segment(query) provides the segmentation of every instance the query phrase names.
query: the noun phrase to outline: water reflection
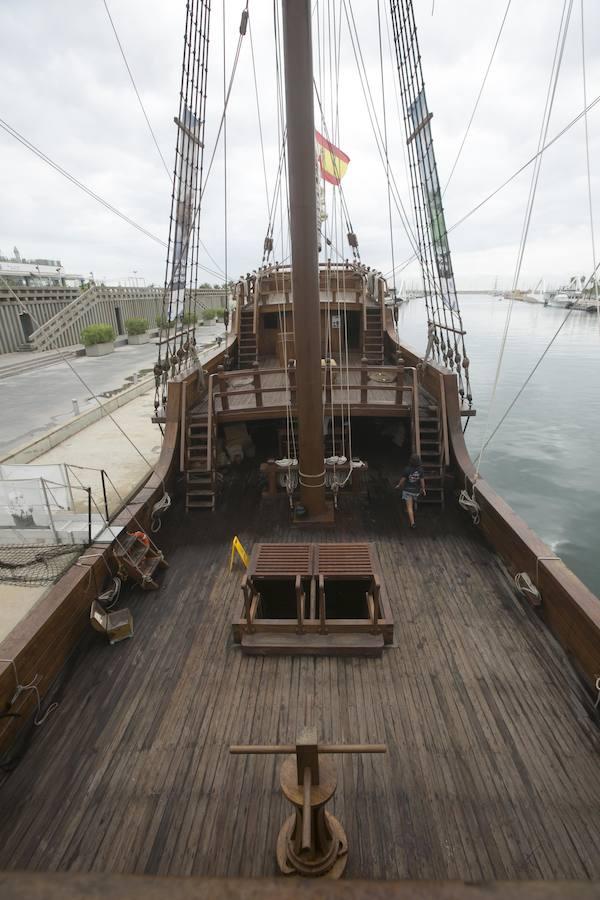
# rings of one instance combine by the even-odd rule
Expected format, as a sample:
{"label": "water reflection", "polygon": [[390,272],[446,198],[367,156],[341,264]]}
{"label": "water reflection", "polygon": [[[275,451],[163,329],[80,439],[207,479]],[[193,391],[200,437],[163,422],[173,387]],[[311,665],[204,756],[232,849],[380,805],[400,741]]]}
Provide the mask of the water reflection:
{"label": "water reflection", "polygon": [[[600,331],[595,314],[573,312],[519,400],[485,451],[481,472],[504,498],[596,594],[600,594],[600,560],[598,540],[600,529],[600,482],[596,461],[600,439]],[[508,303],[486,295],[461,295],[461,307],[467,335],[467,351],[471,360],[470,374],[477,416],[469,422],[465,439],[473,458],[479,452],[483,440]],[[564,311],[515,301],[498,388],[489,423],[491,433],[566,315]],[[403,340],[423,353],[426,343],[426,317],[424,301],[417,299],[404,304],[399,311],[399,329]]]}

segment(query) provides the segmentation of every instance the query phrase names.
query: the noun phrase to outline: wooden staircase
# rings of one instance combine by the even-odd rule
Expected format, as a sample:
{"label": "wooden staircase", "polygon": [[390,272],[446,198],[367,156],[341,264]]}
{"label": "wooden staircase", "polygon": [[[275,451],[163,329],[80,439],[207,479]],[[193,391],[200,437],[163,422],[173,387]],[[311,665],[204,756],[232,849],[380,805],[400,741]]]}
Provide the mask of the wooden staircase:
{"label": "wooden staircase", "polygon": [[190,509],[198,509],[215,510],[215,472],[214,467],[215,441],[211,440],[211,459],[208,458],[209,448],[209,428],[212,427],[207,412],[190,416],[187,425],[185,457],[186,491],[186,511]]}
{"label": "wooden staircase", "polygon": [[254,329],[254,307],[244,307],[241,311],[239,343],[239,369],[251,368],[253,364],[257,359],[257,344],[256,335]]}
{"label": "wooden staircase", "polygon": [[95,285],[91,285],[73,300],[62,308],[53,316],[32,332],[29,341],[34,350],[46,350],[53,345],[58,346],[61,339],[67,330],[76,324],[99,303],[102,297],[102,293]]}
{"label": "wooden staircase", "polygon": [[445,473],[442,426],[438,407],[430,405],[420,410],[419,424],[421,456],[425,476],[427,495],[419,499],[419,502],[439,505],[444,509],[444,477]]}
{"label": "wooden staircase", "polygon": [[383,334],[382,327],[382,315],[380,307],[366,307],[366,326],[363,337],[363,354],[371,365],[382,365],[384,360]]}

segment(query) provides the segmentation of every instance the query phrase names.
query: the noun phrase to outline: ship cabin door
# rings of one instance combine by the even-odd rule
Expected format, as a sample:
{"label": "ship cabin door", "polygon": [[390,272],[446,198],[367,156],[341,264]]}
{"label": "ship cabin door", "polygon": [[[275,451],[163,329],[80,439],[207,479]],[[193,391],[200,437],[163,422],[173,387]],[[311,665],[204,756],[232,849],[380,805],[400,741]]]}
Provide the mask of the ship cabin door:
{"label": "ship cabin door", "polygon": [[360,350],[361,344],[360,336],[361,332],[361,311],[339,311],[332,309],[331,314],[331,343],[333,352],[340,352],[340,350],[345,348],[346,334],[348,343],[348,350]]}

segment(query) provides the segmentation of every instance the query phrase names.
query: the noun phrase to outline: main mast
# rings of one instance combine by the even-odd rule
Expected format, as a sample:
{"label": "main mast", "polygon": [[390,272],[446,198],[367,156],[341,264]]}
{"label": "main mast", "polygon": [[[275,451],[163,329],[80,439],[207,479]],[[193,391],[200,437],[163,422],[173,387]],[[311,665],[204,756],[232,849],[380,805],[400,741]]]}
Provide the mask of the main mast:
{"label": "main mast", "polygon": [[321,519],[325,513],[324,456],[321,369],[321,336],[318,249],[316,225],[315,164],[312,46],[310,0],[282,0],[285,69],[287,137],[290,205],[290,218],[296,366],[296,393],[299,439],[300,498],[309,519]]}

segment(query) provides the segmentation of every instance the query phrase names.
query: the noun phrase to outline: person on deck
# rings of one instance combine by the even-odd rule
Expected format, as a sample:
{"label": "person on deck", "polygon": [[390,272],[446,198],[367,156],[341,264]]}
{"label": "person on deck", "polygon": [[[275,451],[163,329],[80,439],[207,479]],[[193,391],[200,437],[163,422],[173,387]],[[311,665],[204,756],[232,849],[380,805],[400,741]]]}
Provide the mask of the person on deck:
{"label": "person on deck", "polygon": [[415,517],[416,503],[419,496],[426,495],[426,490],[424,474],[420,457],[417,453],[410,456],[409,465],[405,468],[396,488],[402,489],[402,498],[406,504],[407,512],[411,528],[416,528]]}
{"label": "person on deck", "polygon": [[227,331],[229,322],[229,310],[227,305],[226,305],[223,310],[223,322],[225,330],[226,331]]}

